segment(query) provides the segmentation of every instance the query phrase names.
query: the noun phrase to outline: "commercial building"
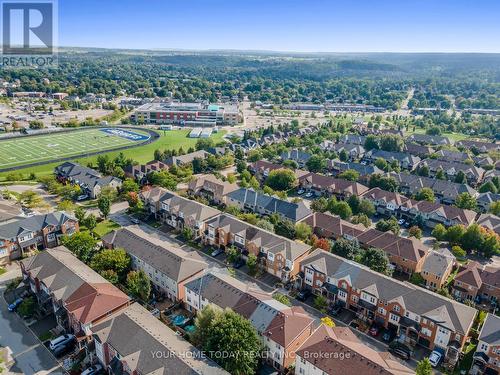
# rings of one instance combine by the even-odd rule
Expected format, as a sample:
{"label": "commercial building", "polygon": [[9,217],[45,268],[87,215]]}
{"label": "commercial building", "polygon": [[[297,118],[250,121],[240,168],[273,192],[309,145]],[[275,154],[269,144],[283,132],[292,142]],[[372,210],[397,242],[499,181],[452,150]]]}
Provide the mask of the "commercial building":
{"label": "commercial building", "polygon": [[184,126],[210,127],[218,125],[237,125],[241,119],[237,104],[219,104],[221,105],[202,103],[182,103],[173,101],[165,103],[147,103],[137,108],[132,116],[133,121],[142,123],[153,124],[172,124]]}

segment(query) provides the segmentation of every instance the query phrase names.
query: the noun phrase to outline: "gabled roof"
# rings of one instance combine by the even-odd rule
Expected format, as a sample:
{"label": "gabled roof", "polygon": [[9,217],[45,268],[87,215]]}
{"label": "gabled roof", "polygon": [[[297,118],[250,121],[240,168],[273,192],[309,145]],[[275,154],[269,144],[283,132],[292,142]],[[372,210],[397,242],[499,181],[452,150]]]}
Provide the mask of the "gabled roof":
{"label": "gabled roof", "polygon": [[122,248],[128,253],[140,259],[155,269],[161,272],[171,279],[178,283],[202,271],[207,268],[207,264],[199,254],[193,251],[187,252],[177,247],[171,245],[167,246],[167,242],[164,241],[152,234],[144,231],[138,227],[133,226],[124,228],[109,233],[102,238],[103,243],[110,245],[114,248]]}
{"label": "gabled roof", "polygon": [[435,275],[439,277],[442,277],[453,263],[454,263],[455,259],[452,255],[446,255],[433,250],[431,250],[425,259],[422,268],[422,272],[426,272],[432,275]]}
{"label": "gabled roof", "polygon": [[397,206],[410,207],[414,206],[414,201],[413,201],[405,196],[398,193],[386,191],[377,187],[369,190],[362,194],[362,197],[374,201],[382,201],[386,203],[386,204],[391,203]]}
{"label": "gabled roof", "polygon": [[215,216],[219,214],[218,210],[200,203],[199,202],[182,197],[174,193],[168,191],[160,197],[160,201],[162,204],[164,203],[169,205],[169,211],[176,213],[183,213],[185,220],[189,217],[196,221],[204,221]]}
{"label": "gabled roof", "polygon": [[485,172],[484,168],[477,167],[473,165],[457,162],[440,160],[436,159],[424,159],[419,163],[418,167],[424,165],[428,166],[430,170],[435,171],[441,169],[445,172],[452,171],[456,173],[460,171],[464,172],[465,174],[469,174],[474,176],[478,181],[482,178]]}
{"label": "gabled roof", "polygon": [[450,140],[447,137],[434,135],[420,134],[412,134],[408,139],[415,142],[424,144],[435,145],[448,145],[452,144]]}
{"label": "gabled roof", "polygon": [[374,149],[367,152],[367,155],[372,159],[376,159],[380,158],[384,159],[388,161],[396,160],[401,163],[408,163],[412,165],[416,165],[420,160],[420,158],[411,154],[402,152],[391,152],[382,150]]}
{"label": "gabled roof", "polygon": [[492,314],[488,313],[486,318],[483,324],[483,326],[479,335],[479,340],[493,346],[500,346],[500,317]]}
{"label": "gabled roof", "polygon": [[500,235],[500,217],[497,216],[492,214],[481,214],[477,222],[478,225],[482,226],[494,231],[495,232]]}
{"label": "gabled roof", "polygon": [[396,300],[402,304],[408,310],[422,317],[431,319],[436,323],[462,335],[466,334],[471,327],[476,313],[475,309],[427,290],[406,282],[402,282],[371,270],[367,267],[325,251],[317,249],[301,262],[302,267],[311,267],[335,280],[348,280],[351,285],[361,290],[368,288],[372,289],[375,284],[379,299],[390,302]]}
{"label": "gabled roof", "polygon": [[204,159],[211,154],[203,150],[199,150],[184,155],[176,156],[172,156],[166,159],[165,162],[166,165],[170,166],[174,165],[179,166],[190,163],[196,158],[200,159]]}
{"label": "gabled roof", "polygon": [[[156,318],[152,317],[151,313],[136,302],[119,313],[113,315],[107,320],[92,327],[92,331],[97,340],[102,343],[108,343],[120,354],[120,360],[125,362],[132,371],[137,371],[145,375],[205,375],[228,374],[214,362],[208,359],[197,349]],[[153,356],[153,354],[160,351],[164,355]]]}
{"label": "gabled roof", "polygon": [[238,189],[240,187],[235,183],[231,183],[217,179],[214,175],[206,175],[199,178],[192,180],[188,185],[188,190],[196,192],[202,189],[209,190],[214,192],[218,195],[223,196]]}
{"label": "gabled roof", "polygon": [[367,191],[369,188],[359,183],[346,180],[323,175],[316,173],[311,172],[300,177],[299,178],[299,183],[305,183],[311,184],[318,187],[322,189],[327,189],[331,190],[336,193],[340,194],[355,195],[360,195]]}
{"label": "gabled roof", "polygon": [[76,218],[63,211],[58,211],[53,213],[38,215],[13,221],[0,225],[0,238],[7,239],[13,239],[20,235],[39,231],[49,226],[59,226],[64,224],[69,221],[76,221]]}
{"label": "gabled roof", "polygon": [[311,156],[312,155],[299,149],[292,149],[292,150],[284,152],[280,155],[281,159],[284,160],[294,160],[298,162],[307,162],[310,158]]}
{"label": "gabled roof", "polygon": [[320,325],[316,330],[298,350],[296,354],[312,364],[326,374],[336,374],[391,375],[414,374],[413,370],[403,365],[395,358],[387,352],[378,352],[364,344],[348,327],[329,327],[325,325]]}
{"label": "gabled roof", "polygon": [[365,231],[365,227],[360,224],[353,224],[347,221],[343,220],[338,216],[327,213],[316,212],[304,219],[302,221],[312,227],[314,231],[324,236],[333,236],[336,238],[345,236],[356,237]]}
{"label": "gabled roof", "polygon": [[263,209],[273,213],[277,213],[285,217],[294,222],[299,221],[311,214],[311,210],[304,205],[303,201],[295,203],[280,199],[276,197],[260,193],[252,189],[240,188],[238,190],[234,190],[227,195],[228,198],[239,202],[243,205],[247,204],[248,205],[258,207],[262,207]]}
{"label": "gabled roof", "polygon": [[100,173],[88,167],[82,166],[80,164],[72,162],[65,162],[55,168],[55,173],[63,177],[63,178],[70,179],[77,182],[81,185],[85,185],[91,189],[98,185],[103,187],[108,185],[114,181],[121,183],[121,179],[111,176],[107,176],[103,177]]}
{"label": "gabled roof", "polygon": [[81,323],[86,324],[102,317],[118,308],[127,304],[129,300],[128,296],[122,292],[93,270],[75,257],[67,248],[60,246],[55,248],[49,249],[21,261],[25,269],[33,279],[37,279],[49,289],[57,300],[61,301],[68,311],[75,314],[75,316]]}

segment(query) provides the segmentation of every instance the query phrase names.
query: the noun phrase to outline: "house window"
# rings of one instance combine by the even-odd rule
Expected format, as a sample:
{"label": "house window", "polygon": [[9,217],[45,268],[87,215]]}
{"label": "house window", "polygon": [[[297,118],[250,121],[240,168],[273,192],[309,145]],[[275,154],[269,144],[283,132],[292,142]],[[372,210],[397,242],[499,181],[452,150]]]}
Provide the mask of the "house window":
{"label": "house window", "polygon": [[393,308],[393,311],[398,312],[400,312],[400,307],[397,305],[396,304]]}

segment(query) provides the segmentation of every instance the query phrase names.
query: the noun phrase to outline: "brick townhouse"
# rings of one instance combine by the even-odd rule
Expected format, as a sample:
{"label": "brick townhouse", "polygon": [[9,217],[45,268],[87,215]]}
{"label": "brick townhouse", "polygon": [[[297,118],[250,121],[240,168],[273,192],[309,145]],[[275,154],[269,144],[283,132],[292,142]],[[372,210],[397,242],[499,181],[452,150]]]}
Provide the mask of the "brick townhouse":
{"label": "brick townhouse", "polygon": [[358,318],[370,324],[377,324],[402,335],[403,339],[411,345],[419,344],[429,349],[440,348],[445,353],[446,361],[452,364],[456,363],[460,352],[465,344],[476,315],[475,309],[406,282],[399,281],[373,271],[366,267],[333,254],[317,249],[301,262],[301,270],[297,284],[310,289],[317,295],[322,295],[332,304],[338,304],[356,313]]}
{"label": "brick townhouse", "polygon": [[129,305],[130,301],[128,296],[74,256],[67,248],[62,246],[48,249],[20,262],[23,278],[37,298],[39,307],[46,312],[55,314],[58,325],[76,336],[79,342],[83,343],[91,337],[91,330],[94,325],[99,323],[109,315]]}
{"label": "brick townhouse", "polygon": [[474,261],[469,261],[467,264],[460,267],[457,274],[454,279],[452,286],[452,296],[458,300],[463,301],[469,300],[479,303],[487,302],[496,305],[500,299],[500,269],[498,268],[488,266],[484,266]]}
{"label": "brick townhouse", "polygon": [[190,311],[198,311],[209,304],[216,306],[223,309],[230,308],[250,321],[260,336],[266,352],[266,361],[279,370],[287,368],[294,362],[295,352],[311,334],[313,330],[314,319],[298,306],[289,307],[273,299],[272,294],[240,281],[224,273],[213,271],[185,285],[185,304]]}
{"label": "brick townhouse", "polygon": [[203,243],[224,249],[233,245],[240,250],[244,257],[254,253],[259,259],[260,263],[265,269],[269,273],[281,279],[285,282],[292,280],[299,271],[299,262],[304,259],[310,250],[310,246],[300,242],[293,241],[244,222],[230,215],[224,213],[211,219],[206,221],[203,237]]}
{"label": "brick townhouse", "polygon": [[340,200],[346,199],[353,195],[359,196],[368,191],[368,187],[356,182],[331,177],[315,173],[309,173],[299,178],[299,186],[304,189],[312,192],[317,196],[335,196]]}
{"label": "brick townhouse", "polygon": [[41,215],[37,215],[27,218],[6,222],[0,225],[0,265],[30,254],[34,250],[39,250],[59,246],[61,237],[65,235],[69,236],[79,231],[79,225],[77,220],[72,216],[62,211]]}
{"label": "brick townhouse", "polygon": [[240,188],[236,183],[231,183],[217,179],[214,175],[207,175],[195,179],[190,182],[188,186],[188,194],[192,196],[198,197],[202,197],[215,204],[226,204],[226,198],[228,194]]}
{"label": "brick townhouse", "polygon": [[487,375],[498,375],[500,372],[500,317],[492,314],[488,313],[479,334],[477,348],[473,358],[473,365],[470,373],[476,375],[482,374]]}
{"label": "brick townhouse", "polygon": [[149,277],[153,285],[155,294],[162,294],[171,300],[175,301],[182,300],[184,290],[183,285],[190,280],[198,276],[207,268],[207,264],[197,252],[187,252],[176,246],[171,245],[163,240],[156,234],[147,233],[138,227],[127,227],[112,232],[104,236],[102,239],[104,246],[111,248],[123,248],[131,258],[131,264],[133,269],[138,270],[143,270]]}

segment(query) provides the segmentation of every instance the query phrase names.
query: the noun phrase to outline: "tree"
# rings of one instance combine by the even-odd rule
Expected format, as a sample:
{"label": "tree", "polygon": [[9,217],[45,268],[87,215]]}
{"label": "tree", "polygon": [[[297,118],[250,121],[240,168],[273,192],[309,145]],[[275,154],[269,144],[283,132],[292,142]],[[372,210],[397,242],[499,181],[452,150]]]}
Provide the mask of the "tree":
{"label": "tree", "polygon": [[351,195],[347,200],[347,202],[351,209],[353,214],[358,214],[359,212],[360,198],[356,195]]}
{"label": "tree", "polygon": [[478,250],[482,248],[483,240],[483,234],[479,225],[475,224],[471,224],[467,228],[463,234],[460,242],[463,248],[468,251],[473,250]]}
{"label": "tree", "polygon": [[194,234],[192,229],[191,228],[186,226],[186,227],[183,228],[182,232],[182,236],[185,241],[190,241],[194,238]]}
{"label": "tree", "polygon": [[316,238],[316,239],[313,244],[315,248],[319,248],[325,250],[325,251],[329,251],[331,248],[331,244],[329,240],[325,238]]}
{"label": "tree", "polygon": [[415,198],[416,200],[420,201],[424,201],[435,202],[435,196],[433,190],[429,188],[425,187],[424,187],[416,193]]}
{"label": "tree", "polygon": [[491,203],[489,211],[493,214],[499,216],[500,216],[500,201],[496,201],[496,202]]}
{"label": "tree", "polygon": [[151,291],[151,286],[150,281],[147,275],[142,269],[138,271],[130,271],[127,276],[126,283],[128,289],[135,297],[140,299],[143,301],[147,302],[149,298]]}
{"label": "tree", "polygon": [[467,179],[465,173],[463,171],[459,171],[455,177],[455,181],[456,183],[465,184],[467,183]]}
{"label": "tree", "polygon": [[404,143],[402,137],[395,135],[390,134],[388,135],[383,135],[380,139],[380,149],[387,151],[394,152],[401,152],[403,149]]}
{"label": "tree", "polygon": [[295,237],[300,240],[305,241],[310,237],[312,233],[312,228],[304,222],[300,222],[295,225]]}
{"label": "tree", "polygon": [[325,312],[328,305],[328,303],[325,297],[321,295],[319,295],[314,298],[314,307],[319,310],[323,312]]}
{"label": "tree", "polygon": [[86,217],[84,224],[90,232],[91,233],[93,232],[97,224],[97,220],[95,216],[96,215],[90,214]]}
{"label": "tree", "polygon": [[359,172],[356,171],[351,169],[348,169],[341,173],[340,173],[338,177],[349,181],[356,181],[358,180],[360,175]]}
{"label": "tree", "polygon": [[196,143],[196,147],[195,145],[196,150],[205,150],[205,151],[213,147],[214,147],[214,143],[213,139],[209,138],[199,138]]}
{"label": "tree", "polygon": [[326,168],[326,160],[322,157],[318,155],[312,155],[306,163],[307,169],[311,172],[319,172]]}
{"label": "tree", "polygon": [[376,225],[376,229],[383,232],[392,231],[395,235],[399,235],[400,229],[400,227],[397,219],[393,216],[387,220],[381,219]]}
{"label": "tree", "polygon": [[118,284],[119,280],[119,277],[117,273],[113,270],[105,270],[100,272],[100,275],[106,279],[106,280],[115,285]]}
{"label": "tree", "polygon": [[19,200],[21,204],[27,207],[32,208],[40,207],[43,203],[43,200],[41,196],[34,191],[32,190],[27,190],[19,194]]}
{"label": "tree", "polygon": [[295,231],[295,227],[293,223],[289,220],[285,219],[281,219],[274,225],[275,233],[277,234],[286,237],[290,239],[295,239],[296,234]]}
{"label": "tree", "polygon": [[289,190],[297,186],[297,179],[294,172],[288,169],[278,169],[270,172],[268,177],[267,177],[264,184],[275,190],[282,191]]}
{"label": "tree", "polygon": [[372,223],[368,216],[364,214],[359,214],[357,215],[356,215],[351,218],[351,222],[354,224],[361,224],[368,228],[370,227]]}
{"label": "tree", "polygon": [[320,212],[324,212],[327,210],[328,206],[328,201],[326,198],[322,197],[319,198],[312,201],[311,206],[310,206],[313,211]]}
{"label": "tree", "polygon": [[370,177],[369,183],[369,187],[372,188],[379,187],[380,189],[392,192],[396,192],[398,188],[398,184],[396,180],[392,177],[386,177],[382,175],[378,174],[375,174]]}
{"label": "tree", "polygon": [[455,204],[458,207],[464,209],[474,210],[475,209],[477,205],[476,198],[466,192],[460,194],[456,197]]}
{"label": "tree", "polygon": [[247,258],[247,260],[246,264],[249,270],[249,272],[251,275],[255,275],[257,271],[257,267],[258,263],[257,264],[257,259],[256,255],[252,254],[249,254]]}
{"label": "tree", "polygon": [[444,173],[443,169],[439,168],[436,173],[436,179],[443,180],[447,179],[446,178],[445,174]]}
{"label": "tree", "polygon": [[462,225],[455,225],[453,226],[452,226],[447,229],[445,239],[453,245],[454,244],[460,244],[463,236],[465,232],[465,227]]}
{"label": "tree", "polygon": [[374,149],[378,149],[379,148],[378,139],[375,135],[368,135],[366,138],[365,142],[364,147],[367,151]]}
{"label": "tree", "polygon": [[409,237],[414,237],[418,239],[421,239],[423,235],[422,229],[417,226],[413,226],[409,228]]}
{"label": "tree", "polygon": [[495,185],[492,181],[488,181],[482,185],[481,186],[479,189],[479,192],[482,193],[490,192],[496,194],[498,191],[497,187]]}
{"label": "tree", "polygon": [[130,178],[128,178],[124,180],[121,187],[121,191],[124,193],[127,193],[132,191],[137,193],[138,191],[139,193],[139,186],[135,180]]}
{"label": "tree", "polygon": [[415,273],[412,274],[409,281],[414,284],[420,286],[426,285],[425,284],[425,280],[420,273],[415,272]]}
{"label": "tree", "polygon": [[369,217],[373,216],[376,212],[375,207],[372,202],[366,199],[361,199],[359,204],[358,207],[358,212],[359,214],[363,214]]}
{"label": "tree", "polygon": [[72,212],[76,209],[76,205],[71,201],[67,200],[62,200],[58,203],[57,208],[57,210],[60,211]]}
{"label": "tree", "polygon": [[86,213],[83,207],[77,207],[74,212],[75,216],[78,221],[78,222],[83,224],[85,217]]}
{"label": "tree", "polygon": [[389,171],[389,165],[385,159],[381,158],[377,158],[374,163],[374,165],[380,169],[385,171]]}
{"label": "tree", "polygon": [[458,259],[465,259],[466,255],[467,255],[466,251],[461,248],[460,246],[456,245],[454,246],[452,246],[451,250],[454,256]]}
{"label": "tree", "polygon": [[321,323],[329,327],[335,327],[335,324],[333,320],[329,316],[325,316],[320,319]]}
{"label": "tree", "polygon": [[332,213],[339,215],[342,219],[346,220],[350,218],[352,215],[352,211],[348,203],[344,201],[339,201],[333,206]]}
{"label": "tree", "polygon": [[432,231],[431,235],[437,239],[439,241],[443,241],[446,239],[447,231],[445,227],[441,224],[437,224]]}
{"label": "tree", "polygon": [[225,249],[226,256],[226,261],[229,263],[233,263],[240,258],[241,254],[239,250],[234,246],[230,246]]}
{"label": "tree", "polygon": [[332,247],[332,252],[340,256],[351,260],[355,259],[360,252],[360,248],[358,244],[352,241],[346,239],[340,238],[335,241]]}
{"label": "tree", "polygon": [[272,232],[274,232],[274,228],[273,224],[269,221],[263,218],[264,219],[259,219],[255,225],[260,228],[267,231]]}
{"label": "tree", "polygon": [[373,248],[369,248],[361,254],[361,263],[367,266],[374,271],[382,273],[387,275],[391,275],[390,262],[385,252],[381,249]]}
{"label": "tree", "polygon": [[97,243],[97,241],[87,232],[77,232],[70,236],[62,236],[62,244],[68,248],[76,257],[86,263],[90,261]]}
{"label": "tree", "polygon": [[97,205],[101,213],[105,219],[106,219],[110,212],[111,203],[108,197],[104,196],[99,196],[97,203]]}
{"label": "tree", "polygon": [[416,375],[432,375],[433,372],[431,364],[429,360],[429,358],[425,358],[423,359],[417,363],[416,371]]}
{"label": "tree", "polygon": [[212,323],[216,317],[222,313],[221,311],[215,308],[210,304],[208,304],[196,314],[196,317],[194,323],[196,327],[196,330],[194,330],[190,337],[194,345],[198,347],[202,346],[211,329]]}
{"label": "tree", "polygon": [[275,293],[273,296],[274,299],[282,303],[287,306],[291,306],[292,305],[289,298],[285,295],[280,293]]}
{"label": "tree", "polygon": [[30,316],[30,317],[34,314],[35,310],[35,300],[33,296],[29,296],[22,301],[17,310],[18,314],[22,317],[26,316]]}
{"label": "tree", "polygon": [[202,349],[207,353],[231,353],[231,355],[223,356],[213,356],[212,358],[227,371],[232,374],[248,375],[255,374],[259,361],[259,357],[261,349],[261,343],[259,335],[249,320],[229,309],[225,309],[223,312],[214,316],[209,326],[205,331],[205,335],[202,339]]}
{"label": "tree", "polygon": [[349,159],[349,155],[345,149],[342,149],[339,153],[339,158],[340,160],[345,162]]}
{"label": "tree", "polygon": [[418,168],[417,172],[419,176],[428,177],[430,173],[429,167],[425,164],[423,164]]}
{"label": "tree", "polygon": [[130,266],[131,261],[129,256],[124,249],[120,248],[115,249],[107,249],[103,250],[95,255],[92,260],[90,265],[94,270],[98,272],[102,272],[107,270],[111,270],[121,277],[125,275],[128,270]]}

